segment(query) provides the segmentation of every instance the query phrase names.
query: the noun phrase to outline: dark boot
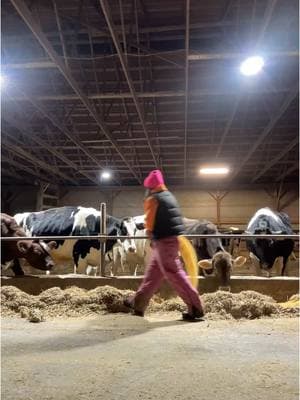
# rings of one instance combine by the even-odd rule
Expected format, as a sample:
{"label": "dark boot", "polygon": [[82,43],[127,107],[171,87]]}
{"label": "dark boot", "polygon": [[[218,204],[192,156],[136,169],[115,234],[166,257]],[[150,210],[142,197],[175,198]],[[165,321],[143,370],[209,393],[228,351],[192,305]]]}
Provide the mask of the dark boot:
{"label": "dark boot", "polygon": [[133,315],[137,316],[144,317],[144,313],[143,311],[139,311],[135,309],[133,304],[132,300],[128,299],[124,299],[123,302],[124,306],[125,306],[131,309]]}
{"label": "dark boot", "polygon": [[182,313],[182,319],[185,321],[190,321],[192,322],[199,321],[203,318],[204,314],[204,312],[203,311],[196,308],[197,307],[192,306],[192,311],[190,312],[186,312]]}

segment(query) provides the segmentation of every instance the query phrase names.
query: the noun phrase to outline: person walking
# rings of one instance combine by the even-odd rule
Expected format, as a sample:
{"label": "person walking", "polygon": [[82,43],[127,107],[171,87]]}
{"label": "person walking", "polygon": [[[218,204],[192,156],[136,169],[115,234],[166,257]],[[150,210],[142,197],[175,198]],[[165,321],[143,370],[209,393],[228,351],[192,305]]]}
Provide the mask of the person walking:
{"label": "person walking", "polygon": [[124,299],[124,305],[132,310],[134,315],[143,316],[151,298],[158,289],[164,278],[167,279],[171,285],[187,306],[188,310],[182,314],[183,320],[190,321],[194,321],[204,316],[203,306],[197,290],[191,284],[179,258],[178,254],[180,241],[180,237],[184,232],[184,226],[178,203],[173,194],[169,191],[165,185],[163,176],[160,170],[152,170],[144,181],[144,186],[147,190],[147,194],[144,201],[145,223],[147,235],[151,241],[152,253],[151,258],[148,265],[147,265],[143,281],[134,296]]}

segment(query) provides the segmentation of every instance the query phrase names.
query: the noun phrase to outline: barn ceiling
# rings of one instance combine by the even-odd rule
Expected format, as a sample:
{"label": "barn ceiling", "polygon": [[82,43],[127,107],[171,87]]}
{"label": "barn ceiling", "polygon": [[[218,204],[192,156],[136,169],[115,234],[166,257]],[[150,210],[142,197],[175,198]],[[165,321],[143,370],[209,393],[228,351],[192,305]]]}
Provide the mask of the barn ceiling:
{"label": "barn ceiling", "polygon": [[[232,172],[221,181],[229,185],[266,184],[281,182],[298,183],[298,60],[298,0],[213,0],[207,1],[185,0],[60,0],[2,0],[2,180],[3,184],[49,182],[61,185],[138,185],[150,170],[156,167],[163,169],[170,183],[177,185],[200,184],[199,167],[205,164],[224,164],[229,166]],[[250,54],[260,54],[266,59],[263,73],[249,77],[241,75],[238,65]],[[104,168],[112,171],[114,179],[109,183],[100,182],[99,175]]]}

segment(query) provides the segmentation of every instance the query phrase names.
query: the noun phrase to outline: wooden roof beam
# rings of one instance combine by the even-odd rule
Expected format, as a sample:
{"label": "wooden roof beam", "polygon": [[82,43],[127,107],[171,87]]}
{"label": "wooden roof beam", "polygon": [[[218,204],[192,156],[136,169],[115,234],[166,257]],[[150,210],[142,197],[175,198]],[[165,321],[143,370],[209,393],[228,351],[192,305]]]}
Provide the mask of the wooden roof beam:
{"label": "wooden roof beam", "polygon": [[[299,163],[297,160],[294,164],[280,175],[278,177],[276,180],[276,182],[278,182],[283,181],[285,177],[292,173],[294,171],[298,169],[299,169]],[[299,180],[298,183],[299,185]]]}
{"label": "wooden roof beam", "polygon": [[10,0],[18,13],[22,18],[51,59],[57,66],[61,73],[85,106],[88,111],[97,123],[101,131],[111,142],[115,150],[119,155],[127,166],[130,171],[140,184],[141,183],[140,179],[136,172],[132,168],[130,164],[123,155],[122,151],[112,137],[104,122],[96,112],[95,108],[88,98],[82,91],[73,77],[69,69],[64,64],[53,48],[51,44],[37,22],[34,19],[28,8],[23,0]]}
{"label": "wooden roof beam", "polygon": [[62,161],[74,170],[82,175],[89,180],[97,185],[99,184],[99,181],[88,174],[83,172],[79,169],[77,165],[70,160],[63,154],[57,150],[53,146],[49,146],[45,141],[39,138],[34,134],[28,132],[29,128],[26,128],[26,124],[23,120],[21,123],[16,120],[15,115],[13,118],[8,116],[7,111],[2,114],[3,119],[7,121],[10,125],[14,127],[24,134],[24,136],[29,137],[32,141],[36,143],[43,148],[44,148],[50,153]]}
{"label": "wooden roof beam", "polygon": [[[194,91],[196,90],[189,91],[189,97],[191,101],[196,97],[228,96],[232,95],[233,96],[237,94],[237,90],[202,89]],[[156,98],[185,97],[185,91],[183,90],[171,91],[173,90],[163,91],[165,90],[159,91],[136,93],[138,98]],[[46,94],[44,95],[32,95],[31,98],[40,101],[68,101],[72,102],[81,100],[76,94],[67,94],[63,95],[53,94]],[[130,92],[115,93],[109,92],[107,93],[96,93],[88,95],[88,99],[92,100],[131,99],[132,97]],[[280,93],[285,93],[290,91],[290,88],[283,88],[275,91],[267,89],[257,90],[242,90],[243,97],[248,94],[258,95]],[[9,98],[3,92],[2,101],[25,101],[24,97],[17,94],[13,95]]]}
{"label": "wooden roof beam", "polygon": [[1,170],[1,177],[4,176],[16,179],[17,180],[24,183],[24,181],[28,183],[28,184],[32,184],[32,180],[30,177],[22,176],[22,175],[15,172],[13,172],[2,167]]}
{"label": "wooden roof beam", "polygon": [[[231,59],[243,59],[248,53],[239,52],[233,53],[229,52],[215,53],[200,53],[194,51],[188,55],[188,60],[191,61],[226,60]],[[57,68],[57,66],[54,62],[47,60],[42,61],[31,61],[20,63],[10,63],[2,64],[2,69],[50,69]],[[285,50],[283,51],[270,51],[263,54],[271,58],[299,58],[299,51],[295,50]],[[169,50],[164,57],[165,52],[156,52],[156,57],[168,62],[172,64],[178,68],[185,68],[181,65],[166,58],[166,56],[170,54]],[[139,44],[139,48],[143,51],[147,53],[147,55],[151,55],[151,50]],[[134,43],[130,43],[130,46],[138,48],[138,45]],[[178,53],[178,49],[174,53]],[[86,57],[83,59],[86,60]]]}
{"label": "wooden roof beam", "polygon": [[272,167],[277,163],[289,152],[299,143],[299,136],[297,136],[294,140],[287,145],[277,156],[271,159],[269,163],[267,163],[263,169],[251,180],[252,183],[255,182],[262,176]]}
{"label": "wooden roof beam", "polygon": [[189,37],[190,15],[190,0],[186,0],[186,15],[185,44],[185,90],[184,113],[184,162],[183,166],[184,176],[184,183],[186,183],[187,171],[187,145],[188,111],[188,96],[189,74],[189,61],[188,57],[189,53]]}
{"label": "wooden roof beam", "polygon": [[231,180],[235,178],[239,173],[247,162],[255,152],[260,145],[270,133],[288,108],[289,106],[298,94],[298,87],[295,86],[293,90],[286,96],[285,100],[278,111],[276,113],[271,119],[268,124],[263,130],[262,132],[249,150],[245,157],[240,161],[236,169],[231,178]]}
{"label": "wooden roof beam", "polygon": [[[238,109],[243,97],[240,93],[236,98],[231,114],[221,137],[220,145],[219,146],[216,154],[216,158],[219,156],[222,151],[223,145],[224,142],[230,130]],[[261,41],[270,22],[277,0],[269,0],[267,6],[263,19],[263,23],[257,38],[255,42],[255,44],[254,48],[258,47]]]}
{"label": "wooden roof beam", "polygon": [[54,183],[59,183],[57,179],[53,180],[53,179],[45,176],[35,171],[31,168],[28,166],[26,166],[13,159],[8,157],[3,154],[1,154],[1,162],[5,162],[12,165],[21,170],[24,171],[33,176],[36,177],[42,181],[50,183],[56,182]]}
{"label": "wooden roof beam", "polygon": [[33,164],[37,166],[38,166],[52,175],[54,174],[55,175],[60,177],[65,181],[71,182],[72,184],[77,185],[79,184],[74,180],[65,174],[61,172],[56,168],[52,165],[50,165],[31,154],[20,147],[15,145],[14,144],[7,141],[2,141],[2,146],[12,152],[16,154],[20,157],[29,161]]}
{"label": "wooden roof beam", "polygon": [[106,0],[100,0],[101,7],[104,15],[115,47],[126,79],[131,95],[137,111],[138,116],[142,126],[153,160],[156,168],[159,168],[159,164],[156,158],[154,150],[150,140],[146,125],[146,124],[142,109],[140,105],[128,67],[126,60],[122,51],[120,43],[117,35],[116,30],[110,11],[109,6]]}
{"label": "wooden roof beam", "polygon": [[[105,169],[105,166],[102,165],[97,158],[80,140],[77,133],[71,132],[69,130],[63,123],[56,119],[56,117],[46,109],[45,105],[40,103],[36,101],[30,96],[23,91],[18,89],[23,96],[25,100],[29,101],[39,112],[51,122],[53,126],[54,126],[61,132],[66,136],[85,154],[101,169]],[[118,179],[114,178],[114,179],[119,185],[120,183]]]}

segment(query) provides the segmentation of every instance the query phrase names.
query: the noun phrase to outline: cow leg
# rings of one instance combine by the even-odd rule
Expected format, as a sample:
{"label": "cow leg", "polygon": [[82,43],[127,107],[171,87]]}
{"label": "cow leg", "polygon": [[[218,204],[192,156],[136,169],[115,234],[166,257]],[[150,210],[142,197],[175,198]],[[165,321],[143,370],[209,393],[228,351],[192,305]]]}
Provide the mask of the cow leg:
{"label": "cow leg", "polygon": [[128,263],[128,267],[130,275],[133,276],[134,276],[135,269],[135,265],[132,261],[131,263]]}
{"label": "cow leg", "polygon": [[297,261],[297,258],[294,252],[295,251],[293,251],[290,256],[291,260]]}
{"label": "cow leg", "polygon": [[255,269],[255,274],[258,276],[262,276],[262,271],[259,259],[251,252],[250,253],[250,258]]}
{"label": "cow leg", "polygon": [[119,255],[115,260],[113,264],[113,272],[114,276],[123,275],[124,275],[125,268],[124,261],[121,256],[120,253]]}
{"label": "cow leg", "polygon": [[86,275],[92,276],[96,276],[97,274],[97,267],[89,265],[88,264],[86,271]]}
{"label": "cow leg", "polygon": [[288,257],[284,257],[283,259],[283,263],[281,273],[280,275],[283,276],[285,275],[285,271],[288,260]]}
{"label": "cow leg", "polygon": [[73,251],[73,260],[74,264],[73,271],[74,274],[77,274],[79,259],[79,253]]}
{"label": "cow leg", "polygon": [[11,267],[16,277],[17,276],[23,276],[25,275],[23,270],[20,264],[19,258],[18,260],[17,258],[13,260],[13,262],[12,267]]}
{"label": "cow leg", "polygon": [[230,239],[229,246],[229,251],[228,249],[229,254],[233,255],[235,246],[235,239]]}
{"label": "cow leg", "polygon": [[[274,262],[273,265],[272,269],[275,273],[275,276],[280,276],[282,275],[283,265],[283,257],[277,257]],[[271,271],[271,270],[269,271],[270,273]]]}
{"label": "cow leg", "polygon": [[134,274],[134,276],[137,276],[140,268],[140,264],[138,264],[140,263],[136,264]]}
{"label": "cow leg", "polygon": [[118,251],[114,251],[113,253],[112,270],[112,275],[117,277],[119,269],[121,269],[121,256]]}

